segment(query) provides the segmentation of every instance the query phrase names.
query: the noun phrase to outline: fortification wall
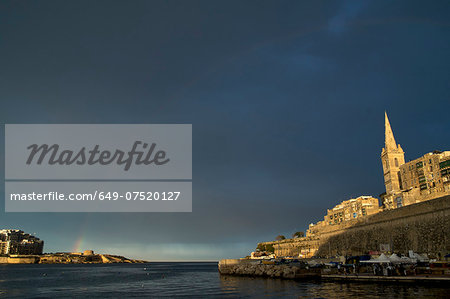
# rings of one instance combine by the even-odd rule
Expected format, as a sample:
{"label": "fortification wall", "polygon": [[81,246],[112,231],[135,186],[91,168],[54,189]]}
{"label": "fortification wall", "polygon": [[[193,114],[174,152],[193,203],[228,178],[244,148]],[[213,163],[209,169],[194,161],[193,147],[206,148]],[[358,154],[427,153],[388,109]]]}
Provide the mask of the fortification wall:
{"label": "fortification wall", "polygon": [[293,256],[298,257],[300,253],[305,257],[310,257],[314,255],[319,247],[321,243],[319,237],[302,237],[304,238],[289,239],[278,241],[264,242],[260,244],[267,245],[273,245],[275,250],[274,252],[277,257],[288,256]]}
{"label": "fortification wall", "polygon": [[381,244],[388,244],[392,252],[406,253],[410,250],[421,253],[428,253],[435,256],[444,256],[450,252],[450,195],[440,198],[392,210],[385,211],[364,218],[360,220],[327,227],[316,236],[265,243],[274,245],[276,256],[295,256],[299,253],[308,251],[317,256],[348,255],[364,254],[370,251],[379,250]]}

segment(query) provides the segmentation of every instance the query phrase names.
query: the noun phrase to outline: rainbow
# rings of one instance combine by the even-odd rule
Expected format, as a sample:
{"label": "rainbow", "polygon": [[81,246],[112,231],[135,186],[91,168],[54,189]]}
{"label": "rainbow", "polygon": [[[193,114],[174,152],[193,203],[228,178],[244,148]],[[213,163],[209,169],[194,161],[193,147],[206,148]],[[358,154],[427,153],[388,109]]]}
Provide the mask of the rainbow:
{"label": "rainbow", "polygon": [[81,252],[81,248],[83,241],[83,234],[81,234],[77,239],[72,250],[72,252]]}
{"label": "rainbow", "polygon": [[90,215],[86,215],[84,218],[84,222],[83,220],[79,229],[79,235],[74,244],[72,250],[72,252],[82,252],[82,245],[86,246],[85,241],[86,233],[89,226],[90,219]]}

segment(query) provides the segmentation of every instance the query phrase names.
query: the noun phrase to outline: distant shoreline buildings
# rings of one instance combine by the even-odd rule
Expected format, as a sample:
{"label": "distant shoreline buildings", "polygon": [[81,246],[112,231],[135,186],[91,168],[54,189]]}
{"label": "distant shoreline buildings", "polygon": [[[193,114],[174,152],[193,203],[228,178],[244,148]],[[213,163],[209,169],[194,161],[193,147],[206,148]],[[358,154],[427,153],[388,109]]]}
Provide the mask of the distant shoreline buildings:
{"label": "distant shoreline buildings", "polygon": [[99,264],[122,263],[145,263],[147,261],[130,259],[122,256],[107,254],[97,254],[92,250],[86,250],[83,252],[63,252],[43,254],[44,241],[32,235],[28,234],[21,230],[15,229],[4,229],[0,231],[0,265],[3,264]]}
{"label": "distant shoreline buildings", "polygon": [[32,235],[28,234],[23,231],[15,229],[4,229],[0,231],[0,255],[41,255],[43,252],[44,241]]}

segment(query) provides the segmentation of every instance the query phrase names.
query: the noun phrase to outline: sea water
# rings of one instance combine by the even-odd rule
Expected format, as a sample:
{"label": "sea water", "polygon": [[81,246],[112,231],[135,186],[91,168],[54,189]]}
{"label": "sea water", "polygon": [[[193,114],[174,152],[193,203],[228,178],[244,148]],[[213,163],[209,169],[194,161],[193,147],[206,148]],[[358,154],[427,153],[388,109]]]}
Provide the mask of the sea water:
{"label": "sea water", "polygon": [[131,297],[149,297],[238,298],[284,297],[289,298],[408,298],[443,298],[449,293],[446,285],[389,284],[383,283],[339,283],[312,281],[301,281],[261,278],[222,276],[218,274],[217,263],[199,263],[195,262],[183,263],[168,263],[156,262],[144,264],[64,264],[47,265],[43,264],[19,265],[0,265],[0,297],[11,298],[33,298],[74,297],[78,298]]}

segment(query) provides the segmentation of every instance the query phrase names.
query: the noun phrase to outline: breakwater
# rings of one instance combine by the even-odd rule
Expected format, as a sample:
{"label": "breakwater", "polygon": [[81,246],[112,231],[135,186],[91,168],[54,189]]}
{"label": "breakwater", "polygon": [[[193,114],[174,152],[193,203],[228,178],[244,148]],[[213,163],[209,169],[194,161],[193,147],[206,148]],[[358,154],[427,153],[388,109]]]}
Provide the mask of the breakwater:
{"label": "breakwater", "polygon": [[289,279],[295,279],[320,278],[320,269],[309,269],[286,265],[280,265],[260,264],[259,261],[231,259],[220,260],[218,267],[220,274],[225,275],[248,276],[254,276]]}

